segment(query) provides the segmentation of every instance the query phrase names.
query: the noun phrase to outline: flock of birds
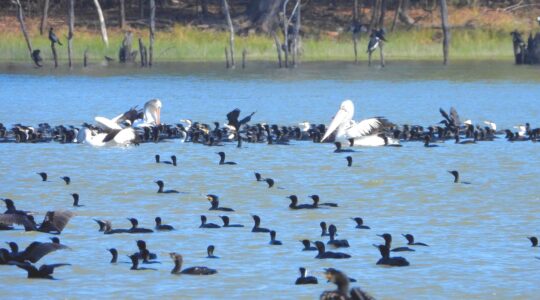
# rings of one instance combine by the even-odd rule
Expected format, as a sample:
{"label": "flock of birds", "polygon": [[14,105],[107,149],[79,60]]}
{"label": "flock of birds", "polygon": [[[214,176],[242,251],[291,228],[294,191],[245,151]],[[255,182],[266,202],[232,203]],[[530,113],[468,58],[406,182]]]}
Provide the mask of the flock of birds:
{"label": "flock of birds", "polygon": [[222,125],[218,122],[208,124],[185,119],[176,124],[163,124],[160,119],[162,102],[158,99],[153,99],[145,103],[143,109],[133,108],[115,118],[95,117],[96,124],[83,123],[82,126],[62,125],[52,126],[47,123],[41,123],[37,126],[14,124],[9,128],[0,122],[0,143],[38,143],[56,141],[62,143],[85,143],[99,147],[103,146],[134,145],[147,142],[156,142],[173,139],[210,146],[220,146],[233,141],[239,148],[244,143],[265,143],[271,145],[287,145],[294,141],[331,142],[336,143],[336,152],[352,152],[351,147],[364,146],[383,146],[400,147],[406,142],[421,142],[428,148],[439,146],[450,141],[463,145],[505,139],[510,142],[536,142],[540,140],[540,128],[533,128],[528,122],[510,129],[499,130],[494,122],[484,120],[482,124],[474,124],[470,119],[462,122],[456,110],[452,107],[449,113],[440,108],[443,119],[435,125],[427,126],[406,124],[399,126],[381,117],[370,118],[357,122],[353,120],[355,106],[351,100],[345,100],[329,125],[304,122],[294,126],[260,123],[252,125],[248,124],[255,112],[239,120],[240,110],[236,109],[227,114],[228,123]]}
{"label": "flock of birds", "polygon": [[[354,106],[351,100],[344,101],[328,127],[304,123],[297,127],[292,127],[262,124],[248,125],[254,113],[240,119],[240,110],[236,109],[227,114],[228,123],[221,128],[217,122],[212,130],[209,125],[186,120],[186,125],[178,124],[173,126],[161,124],[160,119],[161,101],[154,99],[146,103],[142,112],[134,108],[111,120],[101,117],[96,117],[97,126],[87,124],[81,129],[63,126],[53,128],[41,123],[38,129],[18,124],[8,131],[0,125],[0,136],[3,141],[38,142],[57,140],[64,142],[86,142],[94,146],[102,146],[113,141],[113,145],[134,144],[145,141],[158,141],[169,138],[180,138],[185,142],[199,143],[208,146],[218,146],[225,142],[234,142],[241,146],[242,142],[277,144],[288,144],[291,139],[319,142],[332,141],[336,144],[336,152],[351,152],[353,146],[401,146],[400,141],[423,141],[425,147],[434,147],[439,145],[429,143],[454,139],[456,144],[473,144],[479,141],[492,141],[501,134],[494,123],[486,122],[486,127],[474,126],[469,120],[461,124],[456,110],[452,108],[449,115],[441,109],[442,120],[439,126],[422,127],[405,125],[399,128],[385,119],[378,117],[357,122],[353,120]],[[9,249],[0,248],[0,265],[11,265],[26,270],[28,278],[42,278],[51,279],[55,268],[70,265],[66,263],[35,265],[40,259],[50,253],[70,248],[55,236],[48,242],[33,241],[22,252],[16,242],[8,242]],[[0,217],[0,230],[14,230],[21,225],[27,231],[34,231],[57,235],[61,234],[75,214],[67,210],[46,211],[42,223],[37,223],[33,217],[36,213],[16,208],[14,200],[2,199],[7,209]],[[329,237],[327,242],[302,239],[302,251],[313,251],[315,259],[348,259],[352,255],[334,249],[346,249],[351,246],[346,239],[337,239],[337,226],[321,222],[321,238]],[[425,243],[417,242],[411,233],[403,234],[403,238],[407,241],[406,246],[392,248],[392,234],[386,233],[379,235],[385,242],[372,245],[380,252],[380,258],[375,264],[391,267],[405,267],[411,264],[405,257],[390,255],[396,252],[410,252],[419,247],[429,247]],[[350,288],[350,282],[355,282],[340,270],[329,268],[324,270],[325,279],[337,286],[336,290],[322,292],[320,299],[374,299],[359,287]],[[144,234],[159,231],[173,231],[174,227],[164,223],[160,217],[156,217],[154,228],[140,227],[137,218],[128,218],[131,228],[114,228],[109,220],[94,219],[103,234]],[[223,213],[221,225],[209,222],[205,215],[200,216],[200,229],[212,229],[234,227],[244,227],[244,225],[231,223],[230,217],[223,214],[234,212],[233,208],[221,206],[219,196],[214,194],[208,194],[209,210]],[[137,271],[157,269],[143,266],[157,263],[157,255],[149,250],[145,241],[140,239],[136,242],[137,250],[129,256],[132,270]],[[202,275],[215,275],[218,270],[202,266],[183,268],[183,255],[172,251],[169,255],[173,263],[172,274]],[[289,209],[308,211],[318,209],[339,209],[339,203],[322,202],[317,194],[310,195],[311,203],[299,203],[298,197],[293,194],[286,197],[290,200]],[[505,130],[506,138],[511,141],[537,141],[539,129],[531,129],[528,124],[515,133]],[[277,238],[276,231],[261,226],[261,217],[252,214],[253,224],[251,232],[269,234],[269,245],[283,245]],[[318,278],[307,275],[307,269],[301,266],[296,284],[318,284]],[[165,189],[165,181],[155,180],[158,194],[176,194],[181,192],[171,189]],[[177,167],[177,159],[175,155],[164,161],[159,154],[155,156],[155,163]],[[226,153],[219,150],[219,166],[235,168],[236,162],[226,160]],[[268,188],[276,188],[274,179],[264,177],[255,171],[255,181],[267,183]],[[353,217],[352,221],[357,230],[370,230],[361,217]],[[74,209],[84,209],[77,193],[72,193]],[[447,171],[453,175],[454,183],[471,184],[461,180],[457,170]],[[216,260],[214,244],[207,247],[207,258]],[[110,247],[111,263],[118,263],[118,250]],[[117,136],[124,131],[129,131],[128,140],[123,140]],[[38,172],[42,181],[49,181],[47,173]],[[533,247],[538,247],[538,238],[529,237]],[[66,186],[72,182],[68,175],[62,178]],[[347,155],[347,163],[349,167],[353,164],[352,157]],[[326,247],[333,247],[333,251],[328,251]],[[343,145],[350,146],[344,150]]]}

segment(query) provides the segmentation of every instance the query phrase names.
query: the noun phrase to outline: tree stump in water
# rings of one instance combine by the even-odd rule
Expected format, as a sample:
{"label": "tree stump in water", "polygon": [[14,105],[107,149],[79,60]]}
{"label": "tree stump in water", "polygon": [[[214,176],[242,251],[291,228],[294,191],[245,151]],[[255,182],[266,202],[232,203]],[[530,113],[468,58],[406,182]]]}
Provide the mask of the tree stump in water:
{"label": "tree stump in water", "polygon": [[138,39],[139,43],[139,49],[140,55],[141,67],[143,67],[147,66],[148,61],[147,50],[141,38]]}
{"label": "tree stump in water", "polygon": [[119,50],[119,62],[122,63],[132,62],[135,60],[137,51],[132,52],[132,50],[133,34],[129,31],[127,32],[126,32],[121,46]]}
{"label": "tree stump in water", "polygon": [[86,48],[83,55],[83,67],[87,68],[85,67],[87,67],[88,59],[88,48]]}
{"label": "tree stump in water", "polygon": [[53,42],[51,42],[51,48],[53,56],[55,67],[56,69],[58,66],[58,59],[56,50],[55,45],[55,43]]}

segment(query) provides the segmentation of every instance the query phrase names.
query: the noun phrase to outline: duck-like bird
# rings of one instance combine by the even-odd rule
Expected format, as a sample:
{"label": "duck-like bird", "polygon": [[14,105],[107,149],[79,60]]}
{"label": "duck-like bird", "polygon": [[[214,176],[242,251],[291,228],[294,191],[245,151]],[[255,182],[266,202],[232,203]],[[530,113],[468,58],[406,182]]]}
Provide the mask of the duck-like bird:
{"label": "duck-like bird", "polygon": [[[353,120],[354,112],[354,103],[350,100],[346,100],[341,103],[340,108],[334,117],[323,137],[321,142],[329,138],[332,133],[337,130],[334,140],[343,143],[353,139],[352,146],[385,146],[385,139],[378,135],[384,126],[383,123],[388,121],[381,117],[376,117],[367,119],[357,122]],[[398,141],[388,137],[388,144],[396,144]]]}

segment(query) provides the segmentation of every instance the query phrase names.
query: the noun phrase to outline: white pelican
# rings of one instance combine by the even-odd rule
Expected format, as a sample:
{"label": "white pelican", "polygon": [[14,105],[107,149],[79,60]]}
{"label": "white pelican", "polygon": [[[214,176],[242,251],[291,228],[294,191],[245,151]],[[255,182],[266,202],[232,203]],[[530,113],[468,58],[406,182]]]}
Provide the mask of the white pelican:
{"label": "white pelican", "polygon": [[89,128],[85,128],[81,130],[77,137],[77,141],[81,142],[85,142],[93,146],[102,146],[109,145],[116,146],[127,145],[137,141],[138,136],[135,130],[137,128],[150,127],[160,125],[160,113],[162,105],[160,99],[153,99],[146,102],[141,113],[134,108],[112,119],[98,116],[94,118],[101,131],[93,130]]}
{"label": "white pelican", "polygon": [[490,129],[494,130],[492,131],[497,131],[497,127],[495,123],[490,121],[484,121],[484,124],[488,125]]}
{"label": "white pelican", "polygon": [[[354,103],[350,100],[346,100],[342,102],[339,110],[328,127],[321,141],[321,142],[328,138],[333,132],[337,130],[335,140],[343,143],[352,139],[354,140],[353,145],[356,146],[385,146],[385,139],[378,135],[379,131],[383,126],[380,118],[372,118],[363,120],[357,123],[352,119],[354,114]],[[388,144],[395,144],[399,142],[391,138],[388,138]]]}
{"label": "white pelican", "polygon": [[306,122],[298,123],[298,125],[302,133],[306,133],[310,130],[311,126],[311,124],[309,122],[305,121]]}

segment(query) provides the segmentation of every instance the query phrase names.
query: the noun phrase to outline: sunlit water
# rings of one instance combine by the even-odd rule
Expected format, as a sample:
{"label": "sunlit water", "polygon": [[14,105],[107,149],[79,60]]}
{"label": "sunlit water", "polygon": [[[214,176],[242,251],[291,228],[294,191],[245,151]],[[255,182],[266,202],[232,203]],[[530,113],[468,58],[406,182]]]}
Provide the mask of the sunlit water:
{"label": "sunlit water", "polygon": [[[426,149],[418,142],[405,143],[403,148],[357,149],[352,168],[346,168],[345,154],[333,154],[333,145],[295,142],[288,146],[245,144],[241,150],[230,144],[219,149],[175,141],[124,148],[97,148],[75,144],[1,144],[0,177],[2,184],[0,197],[14,199],[18,208],[39,212],[39,221],[46,210],[71,209],[71,193],[78,192],[84,207],[74,209],[76,215],[59,238],[73,249],[51,253],[38,263],[72,263],[55,271],[56,281],[27,280],[24,270],[0,265],[3,298],[82,298],[99,296],[110,298],[255,298],[312,299],[334,286],[322,279],[323,268],[336,267],[359,281],[351,286],[360,286],[380,299],[487,298],[537,298],[540,291],[540,248],[531,248],[527,236],[540,234],[539,144],[531,143],[510,143],[502,139],[469,146],[446,143],[435,149]],[[204,122],[225,121],[225,114],[237,106],[245,113],[257,111],[252,121],[292,125],[299,122],[328,123],[343,99],[350,98],[356,103],[356,120],[380,114],[399,124],[433,125],[441,120],[438,109],[455,106],[463,119],[471,119],[476,123],[491,119],[504,129],[527,121],[538,127],[539,105],[538,69],[516,67],[507,62],[458,63],[446,68],[436,63],[391,63],[384,70],[341,63],[307,64],[296,70],[277,70],[268,65],[246,70],[225,71],[221,65],[169,65],[146,72],[131,68],[106,70],[93,69],[55,76],[44,70],[17,69],[3,65],[0,77],[0,121],[7,126],[16,123],[36,125],[43,122],[78,125],[99,115],[111,117],[156,96],[163,101],[162,120],[168,124],[187,118]],[[349,260],[316,260],[314,252],[301,252],[300,239],[320,240],[319,221],[336,224],[340,238],[348,239],[352,248],[339,250],[353,255]],[[375,265],[380,253],[371,244],[383,242],[376,234],[393,233],[395,246],[405,245],[401,233],[411,233],[431,247],[403,254],[412,264],[406,268],[386,268]],[[142,227],[153,227],[156,215],[177,228],[175,232],[138,235],[102,235],[92,218],[111,219],[115,228],[129,228],[127,217],[138,217]],[[162,264],[145,265],[158,271],[129,271],[130,264],[111,265],[107,248],[118,248],[121,262],[129,261],[126,255],[135,252],[137,239],[146,239],[150,250],[157,253]],[[235,208],[230,222],[244,224],[246,228],[199,229],[199,215],[206,214],[211,222],[221,224],[218,213],[208,211],[207,193],[219,194],[222,206]],[[203,265],[218,269],[219,274],[207,277],[171,276],[172,263],[167,254],[173,251],[184,254],[184,267]],[[303,204],[316,192],[323,202],[339,202],[340,208],[303,211],[289,211],[287,195],[297,194]],[[46,241],[50,235],[18,231],[0,232],[2,241],[17,241],[23,248],[33,240]],[[270,246],[268,233],[251,233],[251,214],[261,215],[262,226],[274,229],[284,246]],[[301,265],[319,278],[319,285],[294,286]],[[163,179],[167,188],[181,190],[180,195],[157,195],[154,180]],[[179,167],[153,163],[157,152],[165,158],[175,153],[179,160]],[[270,189],[254,180],[253,171],[275,179],[277,188]],[[239,162],[237,166],[217,166],[218,150],[226,151],[228,160]],[[463,180],[472,185],[453,184],[447,170],[459,169]],[[351,217],[361,216],[372,230],[357,230]],[[218,260],[206,259],[206,246],[214,243]],[[47,171],[51,182],[40,182],[39,171]],[[59,177],[69,175],[73,182],[67,187]]]}

